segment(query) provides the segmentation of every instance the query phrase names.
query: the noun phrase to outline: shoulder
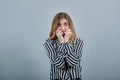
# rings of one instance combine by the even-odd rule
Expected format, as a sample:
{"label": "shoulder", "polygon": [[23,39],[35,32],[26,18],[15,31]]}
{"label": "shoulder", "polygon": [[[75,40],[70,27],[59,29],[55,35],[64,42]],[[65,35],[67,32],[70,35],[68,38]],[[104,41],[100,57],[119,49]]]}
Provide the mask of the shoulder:
{"label": "shoulder", "polygon": [[77,38],[74,42],[74,46],[76,46],[76,45],[80,47],[81,47],[85,44],[84,43],[82,38]]}
{"label": "shoulder", "polygon": [[83,45],[84,43],[82,38],[78,37],[78,38],[74,40],[74,45],[80,45],[78,44],[82,45],[81,44]]}
{"label": "shoulder", "polygon": [[75,42],[83,42],[83,39],[79,37],[76,39],[75,38]]}
{"label": "shoulder", "polygon": [[52,44],[59,43],[57,42],[59,41],[55,40],[46,39],[44,43],[45,45],[47,43]]}

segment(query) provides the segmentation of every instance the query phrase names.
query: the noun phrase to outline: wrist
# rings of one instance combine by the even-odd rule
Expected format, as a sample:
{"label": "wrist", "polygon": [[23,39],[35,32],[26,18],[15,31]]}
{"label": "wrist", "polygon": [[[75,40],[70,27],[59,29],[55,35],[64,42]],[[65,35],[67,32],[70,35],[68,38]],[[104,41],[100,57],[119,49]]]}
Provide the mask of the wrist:
{"label": "wrist", "polygon": [[64,40],[59,40],[60,43],[64,43]]}
{"label": "wrist", "polygon": [[69,42],[69,40],[65,40],[65,43]]}

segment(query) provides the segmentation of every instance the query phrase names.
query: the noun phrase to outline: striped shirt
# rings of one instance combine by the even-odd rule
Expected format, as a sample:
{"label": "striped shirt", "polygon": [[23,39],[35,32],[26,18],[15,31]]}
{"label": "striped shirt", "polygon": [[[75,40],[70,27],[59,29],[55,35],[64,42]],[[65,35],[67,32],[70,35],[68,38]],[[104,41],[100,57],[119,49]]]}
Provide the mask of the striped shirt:
{"label": "striped shirt", "polygon": [[83,40],[79,39],[76,39],[74,42],[74,44],[70,44],[69,42],[63,43],[58,42],[60,41],[54,40],[49,40],[47,39],[44,44],[46,50],[51,64],[50,76],[50,80],[58,79],[61,80],[72,80],[70,79],[74,80],[76,78],[82,78],[81,72],[82,68],[81,63],[80,65],[82,53],[83,44]]}

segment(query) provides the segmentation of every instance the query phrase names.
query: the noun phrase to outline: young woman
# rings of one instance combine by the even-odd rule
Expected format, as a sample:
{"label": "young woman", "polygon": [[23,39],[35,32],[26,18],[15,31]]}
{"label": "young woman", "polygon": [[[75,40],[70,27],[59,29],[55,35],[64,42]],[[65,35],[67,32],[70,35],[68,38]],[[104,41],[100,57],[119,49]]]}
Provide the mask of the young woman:
{"label": "young woman", "polygon": [[66,13],[62,12],[58,12],[60,13],[57,13],[54,17],[52,24],[51,30],[49,36],[49,38],[45,41],[44,45],[46,50],[48,54],[49,59],[51,64],[50,79],[51,80],[81,80],[82,76],[81,74],[81,70],[82,68],[80,63],[81,61],[82,52],[83,44],[83,40],[82,40],[79,38],[77,36],[74,29],[73,23],[70,16]]}

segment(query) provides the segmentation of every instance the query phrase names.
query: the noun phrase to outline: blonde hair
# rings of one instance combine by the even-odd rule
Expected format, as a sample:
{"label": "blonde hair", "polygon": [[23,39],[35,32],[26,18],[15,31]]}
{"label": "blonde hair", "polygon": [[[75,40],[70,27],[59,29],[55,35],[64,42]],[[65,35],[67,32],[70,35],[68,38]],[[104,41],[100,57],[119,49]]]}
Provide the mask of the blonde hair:
{"label": "blonde hair", "polygon": [[57,27],[61,19],[64,18],[67,20],[68,20],[70,28],[73,34],[71,39],[73,42],[76,38],[77,40],[77,36],[75,32],[73,23],[71,18],[68,14],[63,12],[60,12],[56,14],[53,19],[50,33],[49,34],[49,38],[47,39],[52,40],[56,40],[57,39],[56,32]]}

